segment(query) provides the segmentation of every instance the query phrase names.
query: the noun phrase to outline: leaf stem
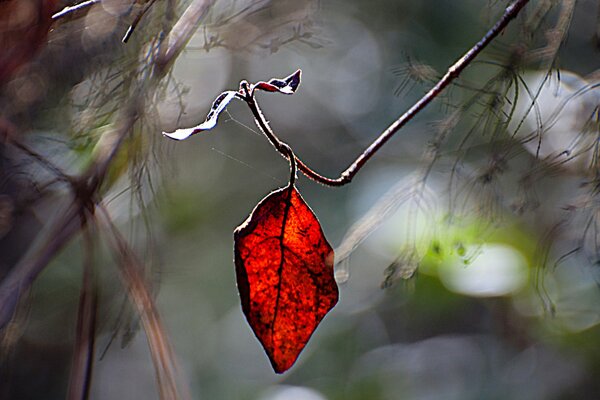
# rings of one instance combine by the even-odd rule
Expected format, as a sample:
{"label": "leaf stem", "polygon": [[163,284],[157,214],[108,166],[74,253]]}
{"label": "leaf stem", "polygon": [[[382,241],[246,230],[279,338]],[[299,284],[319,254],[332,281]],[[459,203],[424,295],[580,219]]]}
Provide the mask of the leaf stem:
{"label": "leaf stem", "polygon": [[255,99],[255,91],[249,85],[247,81],[242,81],[240,84],[240,98],[246,102],[254,116],[256,124],[263,133],[269,140],[279,153],[289,161],[291,171],[289,186],[293,186],[295,182],[297,173],[297,169],[301,162],[295,155],[291,147],[286,143],[280,140],[271,128],[263,113]]}

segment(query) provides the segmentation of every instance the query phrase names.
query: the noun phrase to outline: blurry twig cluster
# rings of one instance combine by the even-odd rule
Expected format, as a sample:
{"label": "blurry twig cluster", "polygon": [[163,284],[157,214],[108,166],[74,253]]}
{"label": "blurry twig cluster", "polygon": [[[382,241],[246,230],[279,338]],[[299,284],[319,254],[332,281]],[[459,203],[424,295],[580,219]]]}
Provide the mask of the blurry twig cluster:
{"label": "blurry twig cluster", "polygon": [[[523,221],[530,232],[536,232],[540,238],[534,264],[536,271],[534,280],[548,311],[553,312],[552,300],[543,294],[545,268],[562,264],[567,258],[583,256],[582,261],[588,265],[597,265],[600,258],[600,237],[598,233],[598,156],[600,91],[596,72],[585,78],[560,68],[559,54],[571,27],[576,1],[543,0],[532,3],[514,24],[472,65],[473,75],[467,71],[451,84],[451,89],[440,97],[447,115],[431,127],[432,137],[421,159],[422,168],[413,174],[414,180],[393,189],[349,230],[340,247],[346,256],[383,223],[390,210],[422,204],[422,197],[430,197],[432,189],[437,199],[435,211],[428,210],[425,214],[438,216],[433,224],[439,227],[460,224],[467,220],[476,220],[482,235],[476,240],[482,244],[491,231],[502,225]],[[396,278],[410,278],[427,255],[435,253],[436,234],[422,232],[406,241],[397,259],[386,272],[385,285],[389,285]],[[412,56],[391,71],[401,79],[395,94],[405,94],[414,88],[430,85],[440,77],[434,68]]]}
{"label": "blurry twig cluster", "polygon": [[[138,148],[147,140],[140,134],[147,122],[162,87],[161,82],[175,59],[190,39],[213,2],[205,0],[194,0],[178,20],[174,20],[176,1],[165,1],[151,17],[163,20],[157,26],[164,28],[149,33],[135,45],[130,43],[130,50],[116,50],[116,56],[126,60],[128,51],[133,55],[128,62],[114,63],[114,59],[104,68],[89,68],[95,71],[75,95],[73,104],[78,123],[74,130],[72,146],[88,153],[77,173],[67,172],[43,155],[29,148],[14,116],[4,113],[2,127],[4,152],[15,150],[36,163],[50,175],[44,186],[49,187],[58,182],[65,193],[61,200],[54,203],[54,217],[45,223],[42,231],[31,249],[6,271],[0,284],[0,328],[5,335],[11,333],[10,322],[22,297],[35,279],[63,248],[81,232],[84,245],[83,277],[77,326],[77,334],[68,398],[78,399],[87,397],[93,363],[97,317],[97,297],[94,260],[95,239],[101,231],[106,237],[105,242],[114,255],[124,285],[144,327],[154,363],[159,391],[162,399],[182,398],[176,377],[176,365],[169,342],[155,306],[150,284],[143,265],[128,242],[115,226],[107,209],[104,195],[135,159],[134,155],[144,152]],[[85,25],[99,23],[92,17],[105,18],[100,23],[111,23],[113,28],[122,24],[122,19],[127,19],[130,5],[123,9],[121,3],[93,5],[82,20]],[[57,34],[69,35],[71,40],[80,34],[81,22],[77,20],[57,27]],[[109,40],[114,30],[105,33],[102,39]],[[39,189],[38,200],[43,198],[44,189]],[[100,42],[89,46],[103,46]]]}
{"label": "blurry twig cluster", "polygon": [[[189,393],[177,376],[177,364],[154,301],[156,293],[151,267],[158,262],[151,225],[147,215],[149,199],[154,194],[160,151],[157,132],[158,103],[172,90],[181,95],[180,86],[171,75],[171,67],[199,28],[205,39],[203,50],[223,46],[233,50],[266,49],[273,53],[281,46],[297,41],[312,47],[320,47],[313,20],[318,1],[273,1],[155,0],[103,1],[8,0],[0,5],[0,21],[13,21],[0,27],[0,42],[14,57],[0,57],[0,247],[0,348],[3,359],[7,358],[23,327],[24,301],[33,282],[71,241],[81,241],[83,269],[68,398],[75,399],[87,398],[91,388],[95,354],[107,352],[96,340],[99,331],[106,328],[100,285],[99,254],[106,250],[112,255],[129,301],[122,305],[109,346],[120,329],[125,331],[123,342],[129,340],[139,320],[147,337],[161,399],[189,398]],[[14,15],[27,15],[38,6],[42,20],[15,21]],[[130,223],[132,232],[145,231],[141,234],[123,234],[119,226],[123,219]],[[129,209],[123,214],[116,204],[129,197]],[[141,236],[147,241],[138,252],[135,241]],[[137,214],[142,221],[142,229],[135,226]],[[25,34],[18,30],[26,28],[32,32]],[[66,109],[70,115],[59,114]]]}
{"label": "blurry twig cluster", "polygon": [[275,53],[282,47],[296,42],[314,48],[321,48],[327,41],[321,37],[318,26],[314,23],[319,7],[319,0],[284,0],[275,2],[270,0],[246,1],[228,0],[214,4],[201,29],[203,34],[204,43],[200,46],[189,46],[187,50],[198,50],[209,51],[214,48],[222,47],[236,52],[258,51],[265,50],[271,53]]}

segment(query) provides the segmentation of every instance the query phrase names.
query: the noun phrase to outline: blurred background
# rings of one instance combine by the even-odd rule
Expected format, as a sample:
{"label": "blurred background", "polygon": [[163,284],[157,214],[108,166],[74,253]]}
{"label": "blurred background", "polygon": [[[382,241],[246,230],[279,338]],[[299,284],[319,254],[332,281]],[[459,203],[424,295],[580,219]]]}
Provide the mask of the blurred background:
{"label": "blurred background", "polygon": [[[365,0],[217,0],[170,71],[143,104],[142,115],[123,151],[114,159],[101,192],[109,215],[144,263],[152,292],[178,361],[179,381],[193,399],[319,400],[352,399],[594,399],[600,397],[600,332],[598,154],[599,2],[592,0],[532,0],[525,10],[451,87],[400,132],[346,186],[331,189],[300,176],[297,186],[317,216],[336,253],[336,278],[340,287],[340,302],[319,326],[293,368],[277,376],[241,312],[233,262],[233,231],[265,195],[287,183],[289,167],[256,127],[245,104],[233,101],[213,130],[176,143],[160,133],[201,123],[219,92],[235,89],[243,78],[251,82],[286,76],[302,68],[302,83],[296,95],[258,94],[260,104],[276,133],[315,171],[336,178],[387,126],[426,92],[497,20],[509,2],[493,0]],[[142,79],[167,6],[159,2],[148,7],[126,45],[120,39],[145,6],[142,2],[107,0],[54,21],[52,29],[27,43],[40,42],[15,73],[4,63],[0,104],[3,126],[29,150],[0,143],[0,278],[8,276],[69,201],[69,187],[48,169],[47,161],[74,177],[83,172],[100,148],[115,118]],[[86,245],[77,235],[22,294],[12,322],[4,328],[0,350],[0,399],[64,399],[68,389]],[[98,304],[90,399],[159,399],[153,364],[144,332],[124,289],[113,253],[96,231],[94,258]],[[178,17],[190,2],[173,3]],[[54,10],[73,4],[57,1]]]}

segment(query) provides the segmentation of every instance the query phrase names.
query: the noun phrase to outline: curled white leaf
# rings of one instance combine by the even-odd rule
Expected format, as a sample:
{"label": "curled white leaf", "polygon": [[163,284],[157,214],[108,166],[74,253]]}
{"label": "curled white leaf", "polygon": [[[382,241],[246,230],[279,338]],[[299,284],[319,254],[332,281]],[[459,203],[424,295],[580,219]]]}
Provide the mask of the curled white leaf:
{"label": "curled white leaf", "polygon": [[193,135],[213,128],[216,126],[219,115],[225,109],[232,99],[236,97],[237,92],[233,91],[227,91],[220,94],[213,103],[205,121],[199,125],[189,128],[179,129],[171,133],[163,132],[163,135],[172,139],[179,140],[183,140]]}

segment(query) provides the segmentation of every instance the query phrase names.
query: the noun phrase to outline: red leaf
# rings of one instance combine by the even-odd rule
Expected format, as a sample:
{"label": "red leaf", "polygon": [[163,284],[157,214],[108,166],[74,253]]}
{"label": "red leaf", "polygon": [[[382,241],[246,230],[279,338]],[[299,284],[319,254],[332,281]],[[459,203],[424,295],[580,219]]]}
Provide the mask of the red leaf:
{"label": "red leaf", "polygon": [[293,185],[273,192],[259,203],[245,222],[234,231],[236,273],[243,311],[251,327],[267,353],[275,372],[282,373],[292,366],[321,320],[337,304],[338,292],[333,273],[333,250],[325,238],[317,218]]}

